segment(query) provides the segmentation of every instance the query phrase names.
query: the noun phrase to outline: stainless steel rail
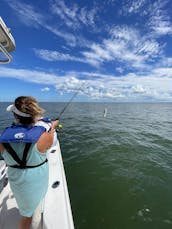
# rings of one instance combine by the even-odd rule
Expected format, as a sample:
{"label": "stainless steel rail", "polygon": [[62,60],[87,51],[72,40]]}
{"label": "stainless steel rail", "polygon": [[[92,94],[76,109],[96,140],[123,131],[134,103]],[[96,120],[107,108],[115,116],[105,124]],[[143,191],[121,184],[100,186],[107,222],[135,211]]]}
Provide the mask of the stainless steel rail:
{"label": "stainless steel rail", "polygon": [[15,50],[15,41],[10,32],[10,31],[9,27],[8,29],[1,17],[0,18],[0,52],[1,52],[5,55],[3,56],[5,57],[0,59],[0,63],[3,64],[10,63],[12,59],[11,55],[8,53],[10,52],[14,50]]}

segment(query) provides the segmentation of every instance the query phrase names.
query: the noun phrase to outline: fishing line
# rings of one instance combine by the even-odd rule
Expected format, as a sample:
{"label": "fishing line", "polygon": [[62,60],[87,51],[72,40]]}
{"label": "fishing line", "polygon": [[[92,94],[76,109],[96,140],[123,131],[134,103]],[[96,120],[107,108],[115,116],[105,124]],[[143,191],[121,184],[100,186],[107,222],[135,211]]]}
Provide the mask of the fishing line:
{"label": "fishing line", "polygon": [[[54,120],[59,120],[60,119],[62,115],[65,111],[69,105],[70,105],[73,100],[78,94],[83,86],[83,83],[80,88],[75,92],[71,98],[64,107],[57,118]],[[84,83],[85,85],[85,82]]]}

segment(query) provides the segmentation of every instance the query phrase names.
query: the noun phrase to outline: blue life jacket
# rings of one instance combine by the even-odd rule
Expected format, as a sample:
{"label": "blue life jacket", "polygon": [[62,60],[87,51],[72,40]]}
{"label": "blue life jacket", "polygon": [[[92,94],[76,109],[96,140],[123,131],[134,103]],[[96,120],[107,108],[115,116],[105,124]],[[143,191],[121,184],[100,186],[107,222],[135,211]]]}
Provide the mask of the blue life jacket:
{"label": "blue life jacket", "polygon": [[33,143],[37,142],[37,141],[42,134],[42,133],[46,131],[46,130],[44,127],[40,126],[29,126],[29,127],[21,125],[13,125],[10,127],[5,128],[5,129],[0,136],[0,143],[13,142],[23,142],[28,143],[26,142]]}
{"label": "blue life jacket", "polygon": [[[0,144],[1,142],[7,151],[13,158],[18,164],[16,165],[10,165],[10,167],[23,169],[28,168],[32,168],[40,166],[46,162],[47,162],[47,159],[42,163],[38,165],[31,166],[27,166],[26,163],[28,152],[32,143],[36,143],[41,135],[47,130],[44,127],[40,126],[29,126],[29,127],[21,125],[13,125],[10,127],[5,128],[5,129],[0,136]],[[23,153],[23,157],[22,160],[20,159],[12,147],[11,147],[10,143],[14,143],[15,142],[21,142],[26,143]]]}

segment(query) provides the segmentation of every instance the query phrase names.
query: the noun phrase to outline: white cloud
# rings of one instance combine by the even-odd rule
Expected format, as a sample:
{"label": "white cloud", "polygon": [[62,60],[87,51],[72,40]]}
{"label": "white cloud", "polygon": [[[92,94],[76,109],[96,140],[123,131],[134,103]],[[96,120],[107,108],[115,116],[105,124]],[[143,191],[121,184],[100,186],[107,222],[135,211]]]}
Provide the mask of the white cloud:
{"label": "white cloud", "polygon": [[51,10],[54,14],[59,16],[68,27],[75,29],[79,28],[83,25],[88,26],[92,26],[95,24],[95,20],[97,12],[97,8],[93,8],[89,10],[87,7],[80,8],[76,3],[71,5],[69,3],[67,6],[63,0],[52,0],[51,3]]}
{"label": "white cloud", "polygon": [[116,70],[117,72],[122,73],[123,73],[124,69],[121,67],[117,67]]}
{"label": "white cloud", "polygon": [[46,92],[51,90],[50,89],[49,87],[45,87],[41,89],[42,92]]}
{"label": "white cloud", "polygon": [[86,53],[84,58],[84,56],[78,57],[73,56],[65,53],[61,53],[57,51],[46,50],[40,49],[34,49],[35,54],[40,58],[47,61],[71,61],[84,63],[92,65],[96,67],[99,67],[100,65],[99,61],[95,60],[94,59],[89,57],[89,52],[87,57]]}
{"label": "white cloud", "polygon": [[49,22],[49,18],[48,15],[44,15],[38,12],[33,6],[19,1],[13,0],[7,0],[7,2],[11,8],[15,11],[17,16],[19,17],[21,22],[29,26],[34,27],[42,27],[53,33],[59,37],[60,37],[66,41],[70,46],[75,46],[77,42],[75,36],[71,33],[64,31],[63,30],[58,28],[59,27],[58,24],[56,26],[52,26]]}
{"label": "white cloud", "polygon": [[[118,77],[114,75],[103,74],[96,72],[68,72],[64,75],[51,74],[39,71],[24,69],[17,69],[4,67],[0,67],[0,77],[13,78],[20,80],[47,86],[44,89],[48,91],[49,86],[55,87],[60,94],[71,93],[73,94],[79,90],[79,94],[90,98],[103,99],[107,99],[121,101],[129,101],[136,100],[140,99],[144,101],[145,98],[156,100],[172,100],[172,70],[169,68],[165,69],[165,68],[150,71],[148,75],[139,75],[132,73]],[[81,81],[79,78],[86,79]],[[170,72],[167,74],[164,72]]]}
{"label": "white cloud", "polygon": [[1,67],[0,70],[0,77],[11,78],[13,78],[24,81],[29,82],[35,83],[48,85],[52,85],[61,81],[64,80],[63,77],[53,74],[51,74],[44,72],[34,70],[22,69],[11,68],[5,67]]}
{"label": "white cloud", "polygon": [[150,19],[149,25],[152,29],[154,31],[155,35],[159,36],[168,34],[172,34],[172,24],[166,17],[166,19],[161,16],[152,16],[151,21]]}
{"label": "white cloud", "polygon": [[172,67],[172,58],[170,57],[162,57],[161,64],[163,67]]}
{"label": "white cloud", "polygon": [[64,31],[63,31],[57,27],[52,26],[47,23],[48,24],[42,24],[42,26],[51,32],[59,37],[60,37],[66,41],[68,45],[72,46],[76,46],[77,42],[77,38],[71,33]]}
{"label": "white cloud", "polygon": [[[50,85],[55,87],[59,93],[74,93],[82,84],[84,78],[87,82],[80,93],[89,97],[94,98],[125,99],[140,98],[148,97],[156,99],[171,99],[172,89],[171,90],[172,80],[172,58],[164,56],[163,50],[165,46],[162,39],[160,44],[159,36],[172,34],[172,25],[170,16],[165,8],[170,1],[164,0],[151,1],[141,0],[133,0],[121,1],[124,11],[124,2],[125,4],[125,12],[130,14],[139,14],[138,20],[145,19],[141,25],[139,21],[135,20],[133,21],[139,24],[130,26],[125,25],[115,26],[110,24],[105,34],[101,33],[94,35],[94,42],[88,41],[85,37],[81,37],[78,31],[73,33],[67,32],[68,31],[86,28],[90,29],[94,27],[99,17],[98,13],[101,9],[95,6],[96,2],[90,7],[80,7],[78,3],[73,3],[62,0],[50,0],[51,10],[54,14],[55,20],[51,15],[40,13],[41,11],[33,5],[27,4],[22,1],[10,0],[6,0],[11,8],[16,12],[22,22],[29,26],[40,28],[41,27],[62,38],[71,46],[80,46],[79,49],[67,49],[64,53],[54,50],[34,49],[35,53],[38,57],[47,61],[61,61],[78,62],[88,64],[96,68],[96,72],[67,72],[62,75],[50,74],[50,73],[26,69],[5,68],[5,67],[0,68],[0,77],[8,77],[29,82],[45,85],[42,91],[48,91]],[[107,71],[106,64],[111,67],[113,63],[113,67],[110,71],[116,70],[121,76],[99,73],[102,67],[105,73]],[[108,0],[101,5],[111,4],[118,1]],[[50,9],[47,9],[48,14]],[[139,29],[138,25],[142,26]],[[102,20],[102,27],[104,25]],[[143,28],[145,29],[143,34]]]}
{"label": "white cloud", "polygon": [[153,60],[158,57],[162,52],[162,48],[158,42],[145,36],[141,36],[137,30],[126,26],[121,27],[117,26],[109,31],[111,38],[105,39],[99,44],[91,44],[87,51],[83,51],[82,53],[86,59],[88,64],[89,63],[98,67],[104,63],[108,61],[113,62],[122,62],[125,66],[129,66],[135,68],[143,68],[148,67],[148,62]]}
{"label": "white cloud", "polygon": [[164,77],[166,78],[167,77],[172,78],[172,68],[165,68],[161,67],[163,68],[157,68],[152,70],[152,74],[156,75],[156,77],[162,77],[160,78]]}
{"label": "white cloud", "polygon": [[169,1],[167,0],[158,0],[158,1],[151,4],[150,5],[148,10],[149,12],[149,20],[148,25],[152,30],[154,34],[154,36],[160,36],[168,34],[172,34],[172,24],[169,15],[167,11],[167,9],[165,9],[165,7]]}
{"label": "white cloud", "polygon": [[120,11],[122,15],[126,16],[134,14],[138,14],[144,21],[143,28],[145,25],[146,30],[150,30],[151,34],[148,34],[154,37],[158,37],[163,35],[172,34],[172,26],[171,19],[168,12],[169,8],[169,7],[166,6],[171,3],[170,2],[169,0],[163,0],[149,1],[149,2],[145,0],[127,0],[129,1],[124,1],[123,7]]}
{"label": "white cloud", "polygon": [[55,0],[50,2],[52,3],[50,4],[51,8],[51,12],[57,15],[64,21],[66,25],[70,27],[73,23],[77,23],[76,19],[76,15],[78,10],[78,7],[75,5],[72,6],[74,7],[69,8],[66,6],[64,1],[61,0],[57,1]]}
{"label": "white cloud", "polygon": [[122,10],[121,8],[120,12],[125,15],[131,14],[135,14],[137,13],[141,14],[145,13],[143,11],[143,6],[144,8],[147,2],[146,0],[127,0],[129,1],[124,1],[123,3]]}
{"label": "white cloud", "polygon": [[84,80],[83,82],[79,80],[75,77],[68,76],[68,78],[67,76],[65,80],[64,78],[64,81],[60,83],[58,83],[54,85],[56,89],[60,92],[65,93],[73,93],[80,89],[82,84],[84,84]]}
{"label": "white cloud", "polygon": [[129,6],[128,11],[129,13],[133,13],[134,12],[135,13],[139,11],[141,7],[145,4],[146,0],[134,0],[136,1],[131,1]]}
{"label": "white cloud", "polygon": [[72,56],[68,54],[61,53],[57,51],[46,50],[42,49],[34,49],[35,53],[39,58],[49,61],[77,61],[82,62],[84,61],[80,58]]}
{"label": "white cloud", "polygon": [[138,84],[134,86],[133,85],[132,89],[134,93],[139,93],[143,94],[144,93],[147,91],[146,88],[145,89],[142,85]]}
{"label": "white cloud", "polygon": [[42,15],[34,9],[34,7],[28,4],[14,0],[7,0],[7,2],[12,9],[17,12],[17,16],[20,18],[23,23],[29,26],[36,27],[43,24],[45,20],[44,21],[44,16]]}

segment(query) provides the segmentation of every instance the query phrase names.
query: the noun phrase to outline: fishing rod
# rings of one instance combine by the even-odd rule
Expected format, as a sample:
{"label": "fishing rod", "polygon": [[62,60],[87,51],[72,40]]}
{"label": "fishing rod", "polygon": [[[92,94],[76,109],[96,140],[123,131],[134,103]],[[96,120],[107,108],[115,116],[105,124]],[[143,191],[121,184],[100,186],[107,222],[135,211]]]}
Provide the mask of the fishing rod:
{"label": "fishing rod", "polygon": [[69,101],[64,107],[57,118],[55,119],[58,120],[59,120],[62,115],[65,111],[72,101],[76,96],[79,92],[78,90],[76,93],[75,91],[75,93],[71,98]]}
{"label": "fishing rod", "polygon": [[83,85],[73,94],[73,96],[71,98],[64,107],[57,118],[54,120],[59,120],[60,118],[67,108],[71,103],[76,96],[77,96],[81,89]]}

